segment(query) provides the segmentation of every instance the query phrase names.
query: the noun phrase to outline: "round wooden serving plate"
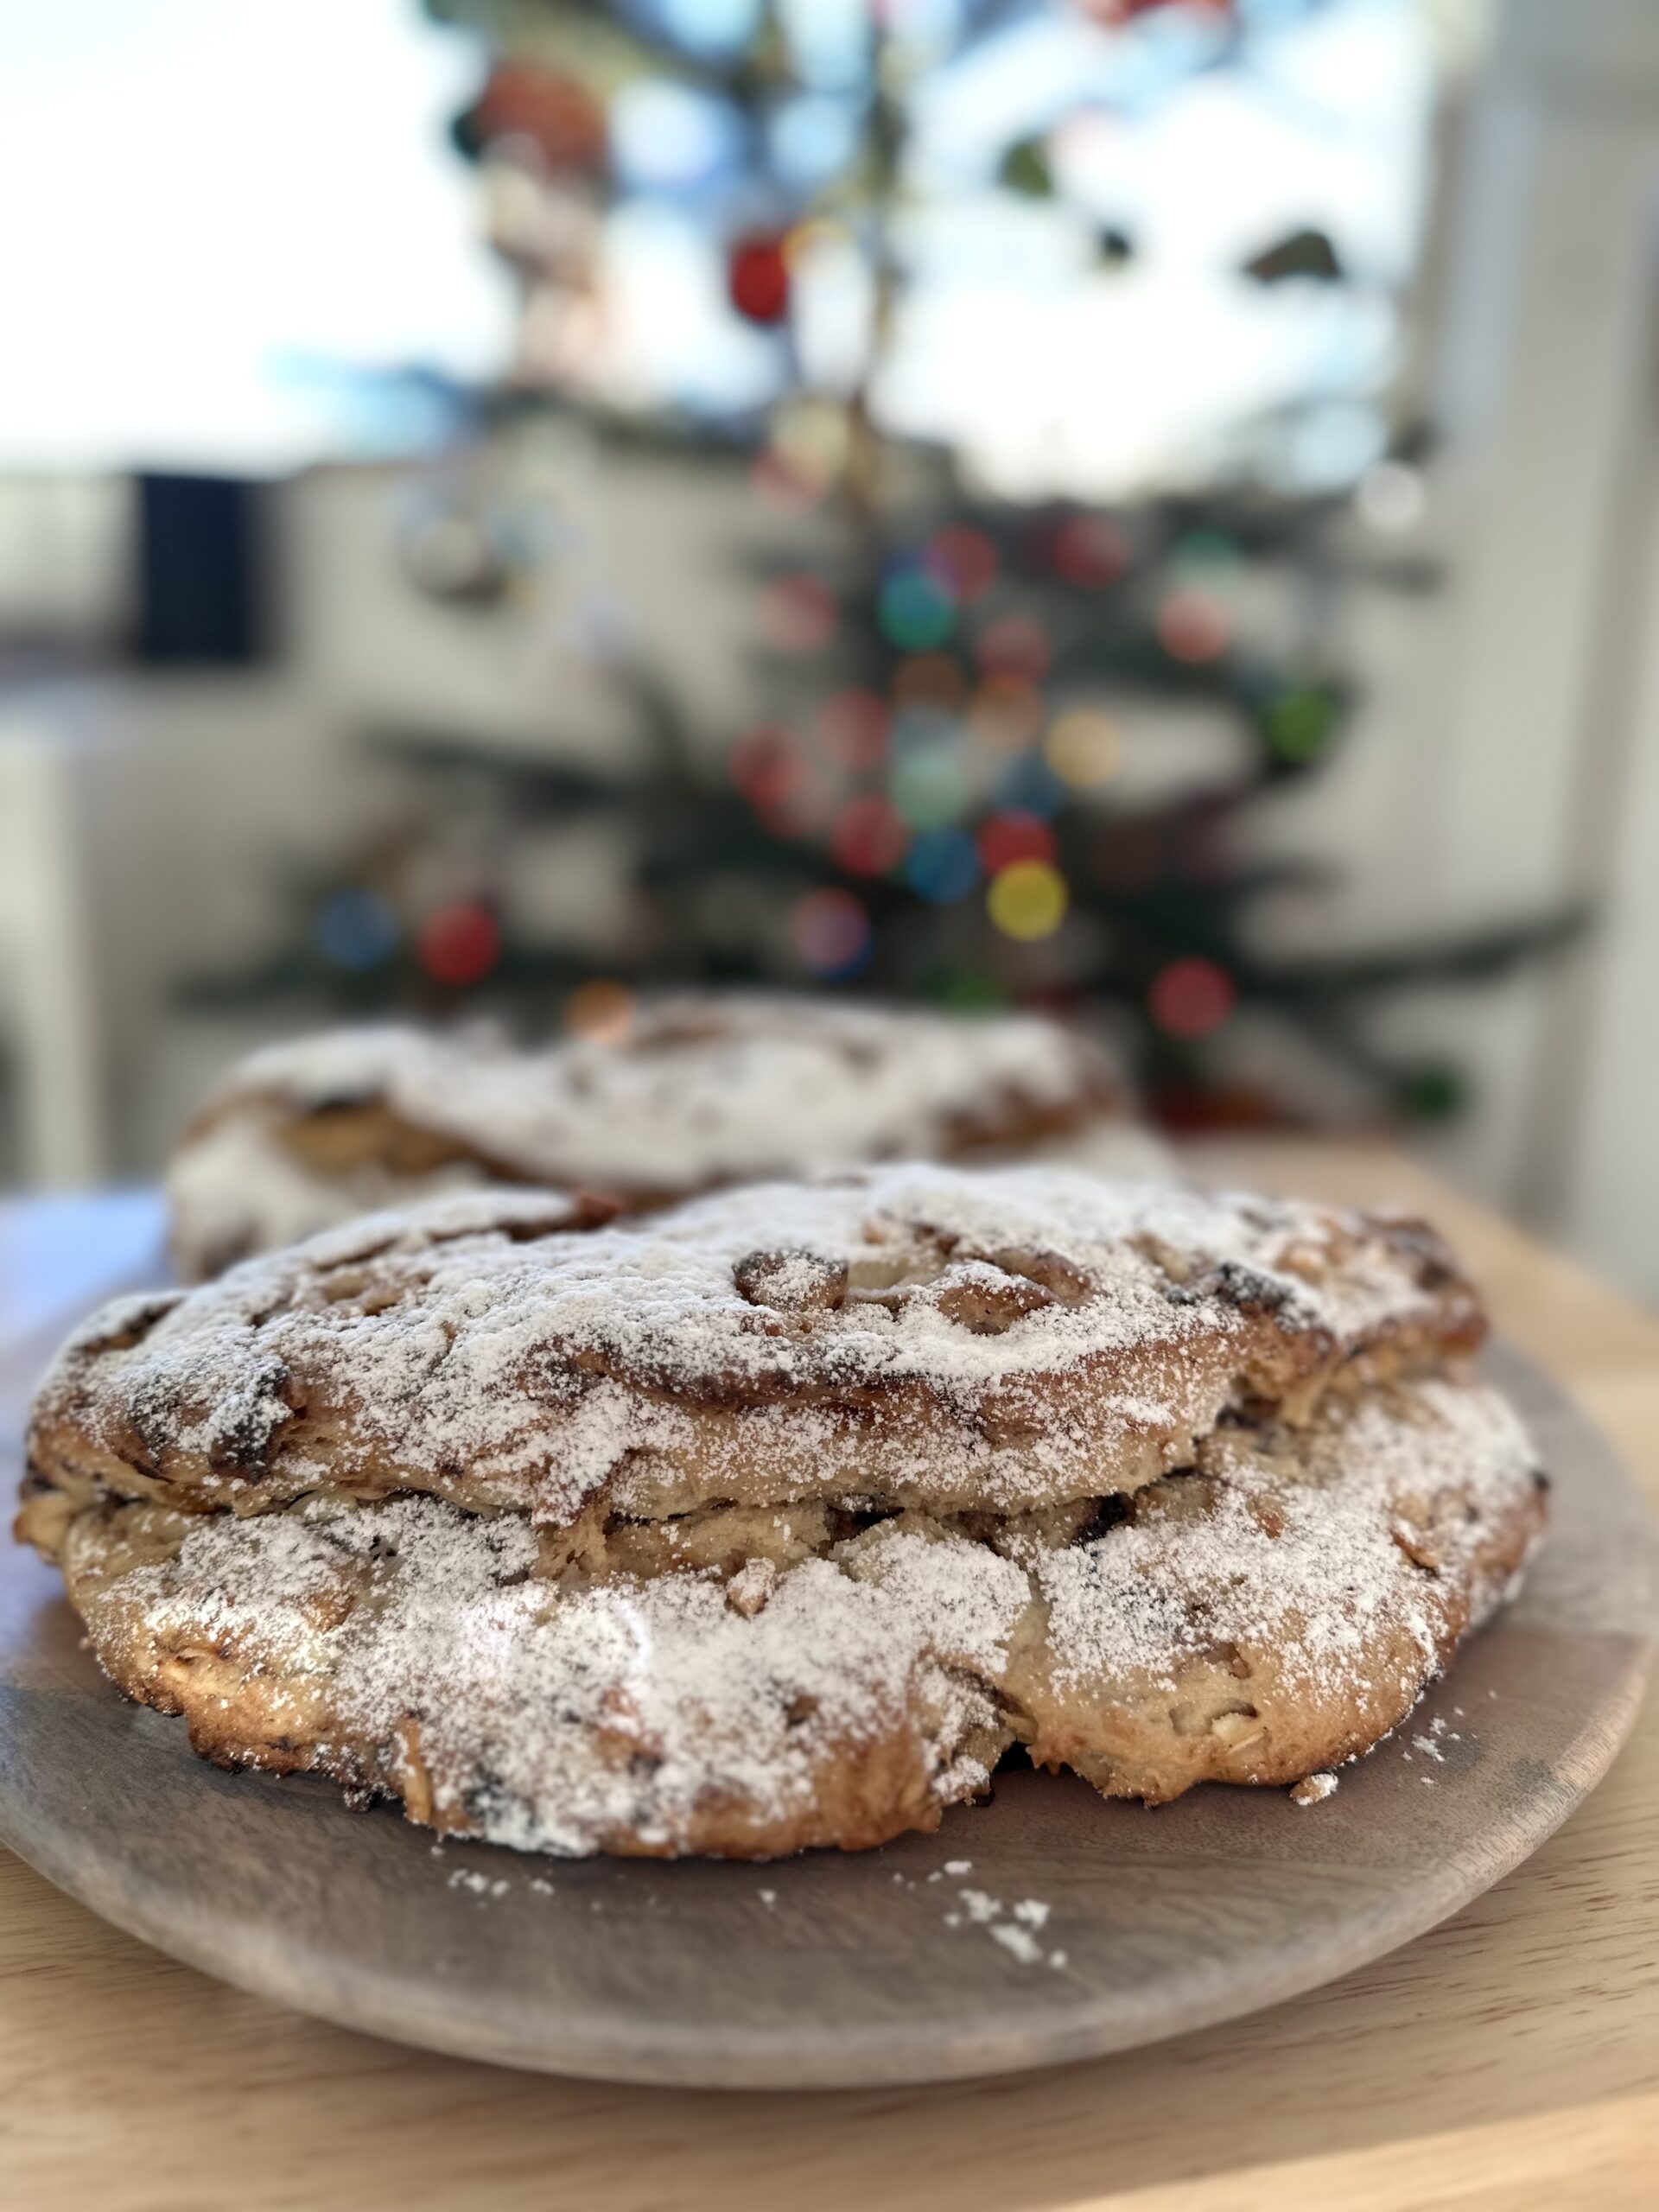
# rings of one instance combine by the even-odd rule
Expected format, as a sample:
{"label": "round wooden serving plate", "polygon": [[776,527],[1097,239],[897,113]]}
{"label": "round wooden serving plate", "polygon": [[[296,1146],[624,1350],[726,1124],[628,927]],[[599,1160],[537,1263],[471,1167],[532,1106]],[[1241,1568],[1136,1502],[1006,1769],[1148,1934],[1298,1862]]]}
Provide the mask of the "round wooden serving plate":
{"label": "round wooden serving plate", "polygon": [[1281,1792],[1206,1787],[1160,1810],[1103,1802],[1079,1781],[1020,1770],[1000,1778],[991,1804],[950,1812],[939,1833],[863,1854],[819,1853],[771,1866],[533,1859],[486,1846],[435,1845],[390,1808],[354,1816],[324,1782],[219,1773],[190,1753],[181,1724],[127,1704],[95,1669],[53,1573],[14,1546],[0,1546],[0,1837],[45,1875],[109,1920],[215,1976],[346,2025],[472,2057],[587,2076],[724,2087],[874,2085],[994,2074],[1121,2050],[1249,2012],[1341,1975],[1420,1933],[1485,1890],[1544,1840],[1605,1771],[1631,1724],[1651,1659],[1653,1553],[1644,1512],[1600,1440],[1539,1371],[1502,1352],[1492,1364],[1531,1420],[1555,1484],[1553,1527],[1519,1602],[1474,1643],[1400,1732],[1344,1774],[1332,1798],[1302,1810]]}

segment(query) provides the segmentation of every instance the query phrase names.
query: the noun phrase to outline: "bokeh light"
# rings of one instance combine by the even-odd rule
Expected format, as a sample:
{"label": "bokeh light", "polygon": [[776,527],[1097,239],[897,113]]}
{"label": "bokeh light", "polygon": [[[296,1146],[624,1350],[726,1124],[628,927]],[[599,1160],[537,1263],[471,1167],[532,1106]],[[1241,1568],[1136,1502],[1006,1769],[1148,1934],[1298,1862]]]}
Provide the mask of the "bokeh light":
{"label": "bokeh light", "polygon": [[1001,776],[995,790],[996,804],[1006,810],[1046,817],[1057,813],[1066,799],[1066,790],[1040,755],[1030,753],[1014,760]]}
{"label": "bokeh light", "polygon": [[971,603],[984,595],[995,582],[1000,564],[995,544],[986,533],[969,524],[952,524],[941,529],[930,539],[924,556],[924,567],[961,603]]}
{"label": "bokeh light", "polygon": [[1008,614],[990,624],[976,640],[975,650],[977,664],[988,675],[1011,676],[1033,683],[1040,682],[1052,660],[1052,643],[1042,626],[1030,616]]}
{"label": "bokeh light", "polygon": [[1121,765],[1122,747],[1121,730],[1109,716],[1096,710],[1079,708],[1068,710],[1058,717],[1044,739],[1043,752],[1048,766],[1064,784],[1076,789],[1093,788],[1109,780]]}
{"label": "bokeh light", "polygon": [[902,652],[922,652],[940,645],[949,638],[955,626],[957,610],[954,596],[936,577],[918,569],[896,569],[881,585],[877,612],[880,628],[889,642]]}
{"label": "bokeh light", "polygon": [[849,799],[836,818],[831,836],[831,849],[837,864],[851,874],[873,876],[887,874],[904,857],[911,839],[908,829],[890,802],[879,795],[865,795]]}
{"label": "bokeh light", "polygon": [[1168,1035],[1182,1040],[1194,1040],[1213,1033],[1229,1018],[1236,1001],[1236,988],[1231,977],[1216,962],[1199,957],[1189,957],[1171,963],[1156,976],[1148,992],[1147,1003],[1154,1023]]}
{"label": "bokeh light", "polygon": [[978,855],[987,874],[994,876],[1018,861],[1033,860],[1052,863],[1057,856],[1057,841],[1052,825],[1037,815],[1022,811],[1002,811],[989,817],[980,827],[977,836]]}
{"label": "bokeh light", "polygon": [[790,938],[804,966],[826,979],[845,978],[857,973],[868,963],[873,947],[873,931],[868,913],[861,899],[842,889],[823,889],[806,893],[794,905],[790,916]]}
{"label": "bokeh light", "polygon": [[1169,594],[1160,605],[1155,618],[1155,631],[1160,642],[1172,658],[1193,666],[1219,660],[1231,641],[1232,622],[1229,610],[1209,593],[1183,587]]}
{"label": "bokeh light", "polygon": [[1116,582],[1129,569],[1134,553],[1128,534],[1121,524],[1107,516],[1079,515],[1068,518],[1055,529],[1050,554],[1055,570],[1065,581],[1083,587],[1100,588]]}
{"label": "bokeh light", "polygon": [[733,783],[753,805],[762,808],[777,808],[799,789],[806,774],[807,763],[798,741],[791,731],[779,726],[766,726],[747,734],[733,748],[729,766]]}
{"label": "bokeh light", "polygon": [[1169,557],[1170,569],[1182,583],[1224,588],[1243,566],[1243,554],[1236,540],[1218,531],[1200,529],[1185,532],[1172,548]]}
{"label": "bokeh light", "polygon": [[963,1013],[976,1013],[996,1010],[1007,1002],[1007,994],[995,976],[983,969],[967,969],[952,971],[938,986],[935,995],[946,1007]]}
{"label": "bokeh light", "polygon": [[997,749],[1012,753],[1021,751],[1034,741],[1041,728],[1045,712],[1042,695],[1032,683],[1019,677],[998,674],[988,677],[975,690],[969,709],[969,723],[977,738]]}
{"label": "bokeh light", "polygon": [[1052,935],[1064,918],[1070,899],[1066,880],[1052,865],[1038,860],[1020,860],[1001,870],[991,880],[987,897],[988,910],[994,925],[1006,935],[1022,942],[1034,942]]}
{"label": "bokeh light", "polygon": [[1330,693],[1311,686],[1287,690],[1270,699],[1262,711],[1262,728],[1270,752],[1287,765],[1300,765],[1314,760],[1326,746],[1334,733],[1338,717],[1338,703]]}
{"label": "bokeh light", "polygon": [[779,651],[804,655],[822,650],[835,634],[840,614],[835,593],[826,582],[807,571],[778,579],[767,587],[761,597],[761,627],[767,642]]}
{"label": "bokeh light", "polygon": [[365,971],[383,963],[394,951],[401,936],[401,925],[397,912],[386,899],[368,888],[353,887],[336,892],[322,905],[315,923],[315,938],[319,949],[331,963],[351,971]]}
{"label": "bokeh light", "polygon": [[764,327],[784,322],[790,310],[791,274],[785,236],[773,232],[751,232],[734,241],[728,251],[727,267],[728,294],[733,307],[745,320]]}
{"label": "bokeh light", "polygon": [[461,988],[481,981],[497,965],[501,951],[501,935],[496,918],[488,908],[474,900],[449,903],[434,911],[423,923],[416,941],[416,956],[424,972],[436,982]]}
{"label": "bokeh light", "polygon": [[951,710],[960,709],[967,695],[967,679],[961,664],[950,654],[934,652],[908,656],[899,663],[893,671],[891,687],[894,702],[900,706],[931,705]]}
{"label": "bokeh light", "polygon": [[[848,460],[849,434],[844,409],[813,396],[800,395],[784,401],[775,410],[769,426],[771,448],[800,476],[825,488],[844,470]],[[791,234],[791,260],[795,241],[812,227],[807,225]]]}
{"label": "bokeh light", "polygon": [[941,827],[957,820],[969,806],[970,794],[958,745],[953,740],[917,744],[894,761],[890,780],[891,801],[906,821],[917,830]]}
{"label": "bokeh light", "polygon": [[885,756],[888,740],[889,717],[887,703],[874,691],[851,688],[831,696],[820,708],[816,722],[817,740],[825,755],[838,765],[853,772],[867,771],[879,765]]}
{"label": "bokeh light", "polygon": [[751,467],[751,482],[758,496],[768,504],[786,512],[799,512],[812,507],[822,498],[825,486],[823,478],[804,470],[785,453],[769,448],[756,454]]}
{"label": "bokeh light", "polygon": [[576,988],[565,1001],[563,1020],[569,1033],[599,1043],[619,1044],[625,1039],[632,1027],[637,1007],[636,995],[626,985],[612,979],[594,979]]}
{"label": "bokeh light", "polygon": [[962,830],[946,828],[928,830],[918,837],[905,862],[905,878],[912,890],[924,899],[934,904],[950,904],[964,899],[975,889],[980,879],[980,861],[974,839]]}

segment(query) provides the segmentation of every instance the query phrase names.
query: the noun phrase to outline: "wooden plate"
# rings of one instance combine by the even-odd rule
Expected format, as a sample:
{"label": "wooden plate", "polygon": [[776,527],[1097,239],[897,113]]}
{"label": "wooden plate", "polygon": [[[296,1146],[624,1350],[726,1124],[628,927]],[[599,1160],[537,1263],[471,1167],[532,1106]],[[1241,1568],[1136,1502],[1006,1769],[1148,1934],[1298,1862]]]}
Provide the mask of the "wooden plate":
{"label": "wooden plate", "polygon": [[0,1839],[92,1910],[188,1962],[266,1997],[353,2027],[479,2059],[607,2079],[736,2087],[872,2085],[994,2074],[1121,2050],[1249,2012],[1345,1974],[1455,1912],[1538,1847],[1604,1773],[1629,1729],[1649,1667],[1654,1555],[1643,1511],[1599,1440],[1538,1371],[1501,1352],[1492,1364],[1533,1422],[1556,1484],[1553,1531],[1519,1603],[1475,1643],[1399,1734],[1345,1774],[1333,1798],[1302,1810],[1280,1792],[1203,1788],[1160,1811],[1104,1802],[1080,1782],[1023,1771],[1001,1777],[992,1804],[950,1812],[940,1833],[861,1855],[817,1854],[770,1866],[533,1859],[486,1846],[435,1845],[390,1809],[354,1816],[321,1781],[220,1774],[189,1752],[181,1724],[128,1705],[98,1674],[52,1573],[13,1545],[0,1548]]}

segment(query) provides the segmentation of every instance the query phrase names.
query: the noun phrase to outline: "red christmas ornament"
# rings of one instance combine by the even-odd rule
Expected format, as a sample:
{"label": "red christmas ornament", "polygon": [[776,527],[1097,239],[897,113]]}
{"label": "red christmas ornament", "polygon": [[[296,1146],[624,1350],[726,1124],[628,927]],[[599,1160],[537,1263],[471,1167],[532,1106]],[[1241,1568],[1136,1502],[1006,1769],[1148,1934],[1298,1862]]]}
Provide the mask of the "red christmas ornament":
{"label": "red christmas ornament", "polygon": [[416,945],[422,969],[434,981],[456,988],[480,982],[496,965],[501,951],[500,930],[493,912],[477,902],[462,900],[435,909],[422,925]]}
{"label": "red christmas ornament", "polygon": [[1148,1007],[1155,1025],[1170,1036],[1186,1040],[1197,1039],[1217,1029],[1232,1012],[1237,992],[1232,978],[1215,963],[1198,956],[1170,963],[1154,979],[1148,994]]}
{"label": "red christmas ornament", "polygon": [[887,798],[873,794],[849,799],[836,820],[830,847],[837,863],[850,874],[873,876],[887,874],[903,859],[911,841],[908,829]]}
{"label": "red christmas ornament", "polygon": [[1154,626],[1160,641],[1170,657],[1193,666],[1220,659],[1230,643],[1233,627],[1226,606],[1200,590],[1182,587],[1171,593],[1157,610]]}
{"label": "red christmas ornament", "polygon": [[1084,13],[1103,23],[1124,22],[1173,5],[1185,5],[1195,13],[1224,16],[1232,13],[1234,0],[1084,0]]}
{"label": "red christmas ornament", "polygon": [[1023,810],[1011,810],[991,816],[978,830],[977,843],[982,863],[988,875],[995,876],[1007,868],[1025,861],[1052,864],[1057,855],[1057,843],[1052,826],[1039,817]]}
{"label": "red christmas ornament", "polygon": [[798,741],[787,728],[767,726],[754,730],[738,741],[731,754],[730,771],[734,785],[753,804],[763,810],[779,810],[798,794],[806,774],[806,762]]}
{"label": "red christmas ornament", "polygon": [[791,278],[785,251],[785,234],[775,232],[751,232],[734,240],[728,251],[727,291],[733,308],[746,320],[760,327],[774,327],[785,321],[790,308]]}
{"label": "red christmas ornament", "polygon": [[1055,528],[1050,554],[1056,571],[1067,582],[1083,587],[1103,588],[1116,582],[1130,566],[1133,548],[1122,525],[1106,515],[1079,515],[1066,518]]}
{"label": "red christmas ornament", "polygon": [[923,564],[959,601],[970,602],[982,596],[996,581],[999,564],[995,545],[983,531],[967,524],[950,524],[939,530],[927,543]]}

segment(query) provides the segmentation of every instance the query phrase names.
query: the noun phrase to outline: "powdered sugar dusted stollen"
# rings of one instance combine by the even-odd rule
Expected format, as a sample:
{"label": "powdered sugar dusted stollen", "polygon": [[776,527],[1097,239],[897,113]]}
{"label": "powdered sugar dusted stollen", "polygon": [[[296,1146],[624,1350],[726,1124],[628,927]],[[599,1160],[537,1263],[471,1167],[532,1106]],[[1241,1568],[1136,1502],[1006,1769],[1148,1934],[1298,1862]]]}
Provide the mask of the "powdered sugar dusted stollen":
{"label": "powdered sugar dusted stollen", "polygon": [[1073,1766],[1109,1794],[1167,1799],[1199,1780],[1288,1783],[1362,1751],[1397,1722],[1516,1573],[1542,1519],[1527,1440],[1503,1402],[1478,1387],[1428,1380],[1327,1401],[1310,1427],[1227,1427],[1205,1444],[1198,1470],[1165,1479],[1122,1508],[1086,1507],[1019,1520],[900,1515],[860,1528],[818,1507],[769,1516],[725,1508],[645,1532],[620,1522],[583,1558],[519,1516],[471,1516],[430,1498],[308,1502],[255,1519],[104,1500],[81,1507],[55,1535],[68,1589],[104,1667],[130,1694],[187,1718],[196,1748],[223,1762],[327,1771],[349,1786],[396,1794],[416,1820],[531,1849],[760,1856],[829,1843],[855,1848],[936,1824],[945,1805],[979,1792],[1004,1747],[1021,1737],[1039,1762]]}
{"label": "powdered sugar dusted stollen", "polygon": [[413,1490],[563,1528],[611,1510],[652,1518],[721,1502],[766,1506],[814,1498],[1006,1513],[1132,1489],[1185,1461],[1228,1407],[1274,1407],[1300,1420],[1325,1391],[1433,1365],[1478,1343],[1484,1325],[1473,1290],[1422,1226],[1249,1198],[1218,1198],[1033,1168],[983,1172],[906,1166],[871,1170],[823,1185],[758,1185],[693,1202],[643,1224],[573,1230],[568,1203],[485,1193],[373,1217],[244,1266],[198,1291],[116,1303],[76,1334],[40,1391],[29,1440],[36,1480],[74,1499],[92,1485],[201,1510],[260,1511],[318,1490],[367,1498]]}
{"label": "powdered sugar dusted stollen", "polygon": [[1120,1128],[1132,1143],[1122,1082],[1099,1047],[1045,1018],[1029,1016],[964,1017],[818,999],[747,995],[669,998],[646,1003],[618,1042],[574,1039],[537,1051],[517,1051],[498,1039],[395,1027],[340,1031],[265,1049],[234,1068],[186,1135],[168,1178],[175,1248],[184,1272],[198,1276],[365,1211],[442,1189],[511,1182],[600,1186],[643,1207],[734,1181],[802,1174],[899,1156],[950,1156],[992,1147],[1007,1152]]}

